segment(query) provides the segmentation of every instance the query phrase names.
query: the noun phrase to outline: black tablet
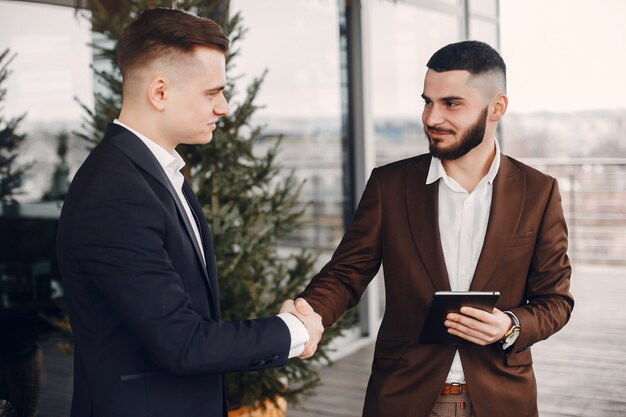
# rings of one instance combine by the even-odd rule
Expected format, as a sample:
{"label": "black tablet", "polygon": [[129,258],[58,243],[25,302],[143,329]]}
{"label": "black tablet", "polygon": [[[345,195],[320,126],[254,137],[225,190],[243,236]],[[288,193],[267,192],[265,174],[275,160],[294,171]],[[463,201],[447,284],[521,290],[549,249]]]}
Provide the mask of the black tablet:
{"label": "black tablet", "polygon": [[461,307],[466,306],[477,308],[491,312],[495,305],[500,294],[498,291],[490,292],[482,292],[470,291],[466,292],[456,291],[440,291],[434,293],[426,317],[419,340],[420,344],[450,344],[455,345],[460,344],[471,343],[471,342],[448,333],[444,322],[448,313],[458,313]]}

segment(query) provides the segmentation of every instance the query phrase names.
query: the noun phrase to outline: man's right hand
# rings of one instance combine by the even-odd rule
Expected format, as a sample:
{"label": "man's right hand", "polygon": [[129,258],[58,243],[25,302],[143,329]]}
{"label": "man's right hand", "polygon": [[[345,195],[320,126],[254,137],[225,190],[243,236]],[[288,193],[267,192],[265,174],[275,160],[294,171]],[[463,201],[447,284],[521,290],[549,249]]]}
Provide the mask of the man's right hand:
{"label": "man's right hand", "polygon": [[301,359],[306,359],[312,357],[317,349],[318,344],[324,331],[321,316],[315,312],[305,299],[299,298],[294,301],[290,300],[285,301],[280,309],[280,313],[290,313],[297,317],[305,326],[309,334],[309,341],[305,343],[304,350],[300,356],[297,356]]}

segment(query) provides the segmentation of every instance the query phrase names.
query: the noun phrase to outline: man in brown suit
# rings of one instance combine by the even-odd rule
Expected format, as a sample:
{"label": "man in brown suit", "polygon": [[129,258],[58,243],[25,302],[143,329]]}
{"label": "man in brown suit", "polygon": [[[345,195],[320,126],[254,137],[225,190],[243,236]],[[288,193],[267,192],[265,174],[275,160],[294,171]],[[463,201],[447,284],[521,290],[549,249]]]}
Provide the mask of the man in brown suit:
{"label": "man in brown suit", "polygon": [[[379,333],[363,413],[365,417],[406,417],[449,416],[510,417],[537,416],[536,386],[530,346],[552,335],[566,324],[575,303],[569,291],[571,270],[567,254],[567,234],[557,180],[501,153],[495,137],[496,126],[507,110],[505,63],[495,50],[482,42],[466,41],[445,46],[431,57],[424,83],[422,120],[431,152],[374,169],[351,224],[331,260],[300,295],[323,319],[324,326],[332,325],[348,308],[355,306],[382,263],[385,271],[386,309]],[[465,307],[457,314],[449,314],[445,323],[449,332],[472,343],[456,345],[420,345],[419,337],[433,292],[447,290],[499,291],[501,295],[492,313]],[[295,306],[306,312],[306,303],[297,301]]]}

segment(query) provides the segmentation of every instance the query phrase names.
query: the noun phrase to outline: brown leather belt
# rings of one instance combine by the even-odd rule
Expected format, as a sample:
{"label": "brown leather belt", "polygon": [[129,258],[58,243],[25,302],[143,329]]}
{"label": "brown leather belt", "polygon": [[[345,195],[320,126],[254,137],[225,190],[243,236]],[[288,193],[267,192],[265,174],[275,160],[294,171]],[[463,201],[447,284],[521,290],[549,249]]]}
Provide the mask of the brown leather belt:
{"label": "brown leather belt", "polygon": [[441,395],[455,395],[464,394],[469,392],[469,390],[466,384],[452,384],[446,383],[443,388],[441,392]]}

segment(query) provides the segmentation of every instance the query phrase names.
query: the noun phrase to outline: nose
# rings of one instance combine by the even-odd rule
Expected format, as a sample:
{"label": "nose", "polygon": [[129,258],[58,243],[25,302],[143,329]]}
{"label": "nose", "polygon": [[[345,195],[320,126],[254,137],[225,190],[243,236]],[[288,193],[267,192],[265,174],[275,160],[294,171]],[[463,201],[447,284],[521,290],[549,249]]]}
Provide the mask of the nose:
{"label": "nose", "polygon": [[219,116],[221,117],[225,117],[229,115],[230,111],[229,105],[222,91],[220,93],[216,103],[215,104],[214,109],[214,113]]}
{"label": "nose", "polygon": [[443,123],[444,121],[443,113],[439,107],[433,103],[429,105],[425,105],[422,116],[422,121],[425,126],[437,126]]}

